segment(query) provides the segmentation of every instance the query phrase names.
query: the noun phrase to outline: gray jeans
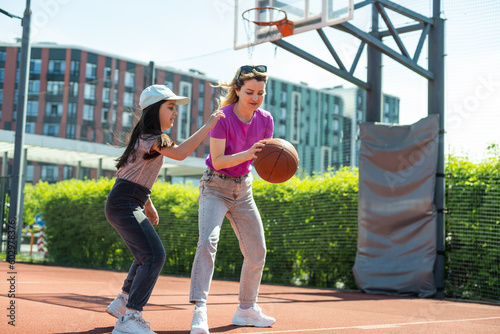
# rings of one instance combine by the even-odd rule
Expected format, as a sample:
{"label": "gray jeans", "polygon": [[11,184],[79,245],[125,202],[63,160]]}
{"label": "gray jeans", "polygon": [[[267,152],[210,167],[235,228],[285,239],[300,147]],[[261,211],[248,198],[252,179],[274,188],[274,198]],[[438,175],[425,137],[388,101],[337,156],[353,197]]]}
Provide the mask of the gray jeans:
{"label": "gray jeans", "polygon": [[206,302],[208,295],[214,271],[214,265],[219,238],[224,216],[228,218],[239,241],[240,249],[244,257],[240,280],[239,303],[256,303],[266,256],[266,247],[262,222],[261,218],[253,198],[252,189],[253,176],[249,174],[238,178],[226,177],[211,170],[206,170],[200,182],[199,191],[199,239],[191,275],[190,303],[194,303],[198,301]]}

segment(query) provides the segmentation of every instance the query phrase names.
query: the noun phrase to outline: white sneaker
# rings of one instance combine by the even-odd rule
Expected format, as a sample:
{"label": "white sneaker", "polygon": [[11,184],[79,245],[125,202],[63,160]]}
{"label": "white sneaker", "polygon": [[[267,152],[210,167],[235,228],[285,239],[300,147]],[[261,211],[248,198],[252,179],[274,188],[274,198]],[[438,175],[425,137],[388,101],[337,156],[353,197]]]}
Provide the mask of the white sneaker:
{"label": "white sneaker", "polygon": [[121,293],[107,306],[106,311],[107,313],[117,318],[125,314],[126,310],[126,305],[128,301],[128,295]]}
{"label": "white sneaker", "polygon": [[190,334],[209,334],[209,330],[207,318],[206,309],[195,306],[195,308],[193,312],[194,313],[191,326],[191,330]]}
{"label": "white sneaker", "polygon": [[275,323],[276,320],[274,318],[267,316],[263,314],[261,309],[256,303],[254,306],[248,309],[244,310],[240,308],[240,306],[237,307],[237,310],[231,322],[232,324],[240,326],[245,326],[249,324],[258,327],[266,327],[270,326]]}
{"label": "white sneaker", "polygon": [[142,317],[142,312],[138,311],[130,315],[126,315],[122,316],[118,319],[114,328],[111,334],[140,334],[144,333],[151,334],[157,334],[150,329],[150,323],[145,321]]}

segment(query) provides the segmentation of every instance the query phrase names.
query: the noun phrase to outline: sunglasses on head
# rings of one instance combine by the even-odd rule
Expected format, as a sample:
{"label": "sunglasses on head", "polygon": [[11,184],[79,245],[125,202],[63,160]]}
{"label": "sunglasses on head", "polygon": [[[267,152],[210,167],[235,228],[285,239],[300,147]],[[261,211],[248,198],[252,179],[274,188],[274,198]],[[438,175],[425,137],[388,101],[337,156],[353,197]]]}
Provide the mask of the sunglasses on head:
{"label": "sunglasses on head", "polygon": [[245,65],[240,67],[236,78],[238,80],[242,72],[243,73],[250,73],[254,70],[260,73],[266,73],[267,71],[267,66],[265,65],[258,65],[254,66],[250,65]]}

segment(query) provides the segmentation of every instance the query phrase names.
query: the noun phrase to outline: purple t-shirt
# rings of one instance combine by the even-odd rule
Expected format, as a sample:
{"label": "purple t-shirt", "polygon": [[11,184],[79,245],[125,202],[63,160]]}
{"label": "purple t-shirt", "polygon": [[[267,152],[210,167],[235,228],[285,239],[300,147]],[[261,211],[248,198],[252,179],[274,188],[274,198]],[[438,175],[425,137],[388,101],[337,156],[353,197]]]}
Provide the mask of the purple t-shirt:
{"label": "purple t-shirt", "polygon": [[[274,125],[272,115],[267,111],[260,109],[256,110],[250,123],[244,123],[234,114],[234,104],[222,108],[226,118],[220,118],[216,125],[209,133],[210,138],[226,139],[225,150],[224,154],[229,155],[241,152],[249,149],[254,144],[260,140],[273,137]],[[243,176],[249,173],[252,169],[251,165],[253,160],[249,160],[232,167],[220,170],[216,170],[213,166],[210,152],[206,159],[206,165],[212,169],[220,173],[235,177]]]}

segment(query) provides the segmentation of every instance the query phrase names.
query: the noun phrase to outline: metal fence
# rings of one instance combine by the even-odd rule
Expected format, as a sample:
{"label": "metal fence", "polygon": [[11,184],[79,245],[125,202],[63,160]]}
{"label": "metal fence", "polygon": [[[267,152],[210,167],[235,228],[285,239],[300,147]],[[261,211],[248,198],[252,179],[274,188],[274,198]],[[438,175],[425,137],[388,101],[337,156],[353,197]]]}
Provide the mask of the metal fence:
{"label": "metal fence", "polygon": [[[489,171],[483,175],[472,170],[470,174],[457,174],[447,170],[446,259],[445,298],[454,298],[500,303],[500,206],[500,176],[498,171]],[[352,267],[355,254],[357,229],[356,220],[357,212],[347,197],[344,204],[340,201],[332,204],[323,204],[324,208],[318,208],[315,217],[306,217],[319,222],[305,232],[289,230],[294,226],[277,223],[273,230],[273,239],[286,237],[296,252],[302,250],[304,254],[316,254],[310,250],[316,247],[328,247],[328,243],[319,242],[324,239],[336,245],[327,254],[335,259],[336,266],[347,268]],[[5,253],[6,228],[7,216],[3,215],[3,236],[2,253]],[[196,235],[197,217],[194,215],[188,219],[194,224],[190,224],[192,231],[185,231]],[[25,259],[29,253],[27,238],[21,246],[21,252]],[[336,278],[333,288],[353,288],[343,284],[342,279]],[[268,210],[276,203],[260,203],[259,208],[263,211]],[[0,178],[0,189],[6,189],[8,178]],[[6,203],[7,193],[3,191],[2,208],[9,207]],[[170,231],[159,226],[159,234],[165,236]],[[284,254],[269,254],[269,260],[278,258]],[[301,284],[301,278],[296,276],[296,281],[290,280],[293,284]],[[189,275],[189,273],[176,272],[177,275]],[[302,261],[317,261],[310,257]],[[44,258],[34,255],[33,260]],[[229,224],[225,224],[224,229],[230,229]],[[334,235],[324,235],[333,231]],[[238,279],[236,277],[224,277],[230,279]],[[339,260],[344,262],[339,265]],[[222,245],[221,250],[226,248]]]}

